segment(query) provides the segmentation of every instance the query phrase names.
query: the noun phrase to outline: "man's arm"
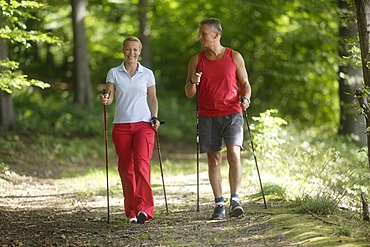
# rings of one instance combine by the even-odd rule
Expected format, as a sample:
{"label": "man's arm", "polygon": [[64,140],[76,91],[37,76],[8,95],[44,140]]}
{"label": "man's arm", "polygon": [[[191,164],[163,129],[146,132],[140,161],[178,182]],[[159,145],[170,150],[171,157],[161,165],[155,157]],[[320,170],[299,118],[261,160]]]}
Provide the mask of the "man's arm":
{"label": "man's arm", "polygon": [[236,64],[237,75],[237,79],[239,83],[240,88],[240,92],[241,98],[245,99],[241,103],[243,110],[245,110],[249,107],[250,103],[251,91],[251,86],[249,82],[247,71],[245,67],[245,63],[243,58],[241,54],[239,52],[233,51],[233,58]]}
{"label": "man's arm", "polygon": [[197,72],[198,56],[197,54],[190,59],[188,66],[188,70],[187,77],[185,85],[185,93],[188,98],[189,98],[193,97],[196,93],[196,85],[199,84],[201,75],[201,72]]}

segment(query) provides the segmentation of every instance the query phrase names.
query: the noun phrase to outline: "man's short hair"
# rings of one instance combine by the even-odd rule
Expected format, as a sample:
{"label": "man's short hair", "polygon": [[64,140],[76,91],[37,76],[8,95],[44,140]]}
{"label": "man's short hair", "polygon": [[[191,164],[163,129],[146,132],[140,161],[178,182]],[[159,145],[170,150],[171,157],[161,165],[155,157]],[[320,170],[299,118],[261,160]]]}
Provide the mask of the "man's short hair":
{"label": "man's short hair", "polygon": [[220,20],[216,18],[205,18],[207,19],[203,19],[200,23],[200,25],[204,25],[206,24],[218,31],[221,35],[222,33],[222,28]]}

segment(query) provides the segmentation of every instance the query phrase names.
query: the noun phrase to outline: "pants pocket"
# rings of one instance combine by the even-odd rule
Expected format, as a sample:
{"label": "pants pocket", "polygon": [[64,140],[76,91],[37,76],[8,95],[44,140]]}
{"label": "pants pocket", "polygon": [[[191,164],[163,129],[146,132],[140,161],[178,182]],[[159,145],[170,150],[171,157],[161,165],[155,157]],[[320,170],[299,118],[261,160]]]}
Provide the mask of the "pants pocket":
{"label": "pants pocket", "polygon": [[149,161],[152,157],[154,148],[154,133],[148,133],[146,140],[147,144],[148,155]]}

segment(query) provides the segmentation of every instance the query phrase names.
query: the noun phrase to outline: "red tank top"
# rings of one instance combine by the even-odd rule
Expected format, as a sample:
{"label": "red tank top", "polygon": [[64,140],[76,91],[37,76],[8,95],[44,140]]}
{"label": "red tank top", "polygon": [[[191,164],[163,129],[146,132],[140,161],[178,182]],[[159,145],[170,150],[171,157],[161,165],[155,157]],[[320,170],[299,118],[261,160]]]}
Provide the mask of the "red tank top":
{"label": "red tank top", "polygon": [[232,49],[226,48],[225,54],[222,58],[215,60],[209,60],[205,55],[204,51],[198,54],[198,65],[197,69],[202,73],[198,94],[199,98],[198,103],[199,110],[198,111],[199,116],[210,116],[208,117],[224,116],[242,112],[240,104],[240,94],[238,88],[238,84],[236,72],[236,65],[232,56]]}

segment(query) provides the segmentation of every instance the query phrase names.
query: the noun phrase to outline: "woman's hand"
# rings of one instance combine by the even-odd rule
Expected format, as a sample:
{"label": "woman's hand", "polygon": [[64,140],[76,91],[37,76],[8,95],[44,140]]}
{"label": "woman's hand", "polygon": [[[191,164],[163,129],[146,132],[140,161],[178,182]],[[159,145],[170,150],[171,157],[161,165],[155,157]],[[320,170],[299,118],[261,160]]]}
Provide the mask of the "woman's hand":
{"label": "woman's hand", "polygon": [[158,118],[153,116],[151,120],[151,124],[153,129],[156,131],[157,131],[161,124],[161,122]]}
{"label": "woman's hand", "polygon": [[105,89],[102,94],[99,95],[99,100],[100,100],[102,104],[107,105],[108,103],[109,98],[110,94],[109,92],[109,94],[105,92]]}

